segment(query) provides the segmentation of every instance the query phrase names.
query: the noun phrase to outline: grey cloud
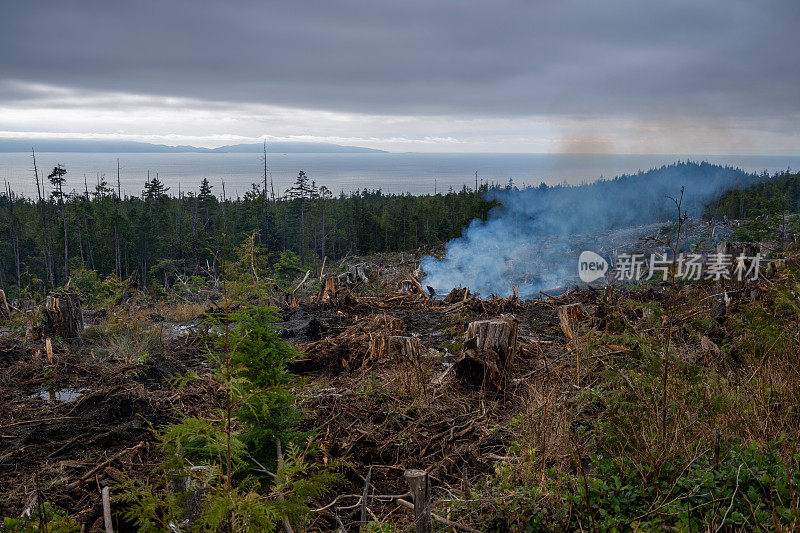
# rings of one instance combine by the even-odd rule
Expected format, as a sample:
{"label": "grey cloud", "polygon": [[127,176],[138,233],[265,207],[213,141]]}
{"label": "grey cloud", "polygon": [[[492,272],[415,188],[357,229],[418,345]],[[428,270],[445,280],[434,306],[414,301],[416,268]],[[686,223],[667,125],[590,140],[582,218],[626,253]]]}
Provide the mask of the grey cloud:
{"label": "grey cloud", "polygon": [[[654,2],[637,0],[571,0],[560,2],[491,1],[313,1],[309,2],[107,1],[4,2],[0,19],[0,70],[2,78],[86,89],[260,103],[309,108],[376,113],[486,115],[537,114],[670,116],[675,113],[772,117],[798,113],[800,3],[790,0],[684,0]],[[0,99],[20,98],[19,94],[0,89]]]}

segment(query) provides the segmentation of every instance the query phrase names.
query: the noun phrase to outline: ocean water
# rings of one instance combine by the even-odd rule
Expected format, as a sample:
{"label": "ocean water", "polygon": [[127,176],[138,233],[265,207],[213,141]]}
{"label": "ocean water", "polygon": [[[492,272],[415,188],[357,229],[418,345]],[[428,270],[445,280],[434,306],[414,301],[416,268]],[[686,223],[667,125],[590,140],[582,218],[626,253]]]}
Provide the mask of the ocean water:
{"label": "ocean water", "polygon": [[[685,159],[731,165],[752,172],[800,169],[800,156],[559,154],[419,153],[309,154],[268,154],[268,171],[278,195],[288,188],[301,169],[319,186],[325,185],[335,194],[368,188],[391,193],[427,194],[475,186],[477,171],[479,183],[507,183],[511,179],[517,186],[565,183],[575,184],[642,170]],[[149,170],[152,177],[158,175],[174,195],[178,191],[196,191],[202,178],[208,178],[214,187],[213,192],[221,197],[223,180],[227,197],[241,196],[255,183],[263,183],[263,159],[259,154],[139,153],[37,153],[37,164],[40,176],[46,176],[58,162],[66,166],[68,190],[84,190],[84,176],[91,190],[101,174],[116,188],[117,158],[120,162],[123,194],[140,194]],[[0,153],[0,179],[9,183],[15,192],[31,196],[36,194],[32,159],[29,153]]]}

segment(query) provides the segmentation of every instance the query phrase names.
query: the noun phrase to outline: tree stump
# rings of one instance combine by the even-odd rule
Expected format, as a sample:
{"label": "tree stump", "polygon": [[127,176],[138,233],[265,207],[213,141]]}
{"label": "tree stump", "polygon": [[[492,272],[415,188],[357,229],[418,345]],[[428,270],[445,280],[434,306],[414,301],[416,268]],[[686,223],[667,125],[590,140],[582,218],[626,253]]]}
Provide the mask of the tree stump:
{"label": "tree stump", "polygon": [[[753,280],[744,278],[753,265],[751,258],[760,253],[760,245],[752,243],[723,241],[718,244],[716,253],[728,255],[731,261],[725,273],[716,281],[715,292],[711,305],[712,317],[717,318],[724,316],[731,301],[727,292],[742,289]],[[742,273],[743,279],[737,279],[737,269]]]}
{"label": "tree stump", "polygon": [[405,295],[422,295],[427,297],[426,292],[419,282],[415,278],[410,278],[401,282],[398,288],[398,292]]}
{"label": "tree stump", "polygon": [[36,328],[35,321],[35,316],[36,312],[32,309],[28,309],[26,312],[26,325],[25,340],[28,341],[36,339],[39,337],[39,333]]}
{"label": "tree stump", "polygon": [[339,285],[348,287],[353,286],[360,282],[364,282],[365,283],[369,281],[366,273],[366,269],[364,265],[354,265],[346,272],[337,276],[336,277]]}
{"label": "tree stump", "polygon": [[371,339],[370,350],[370,360],[376,361],[386,356],[398,356],[408,363],[414,365],[418,362],[421,352],[419,338],[415,337],[392,335],[376,335]]}
{"label": "tree stump", "polygon": [[75,294],[67,293],[48,296],[43,311],[45,319],[44,328],[45,336],[56,336],[66,339],[81,339],[81,332],[83,329],[83,315],[81,307],[80,298]]}
{"label": "tree stump", "polygon": [[332,277],[326,278],[324,284],[321,289],[316,298],[316,302],[321,303],[327,302],[335,299],[337,293],[338,283],[338,277]]}
{"label": "tree stump", "polygon": [[558,313],[559,323],[563,333],[569,340],[573,340],[578,330],[578,324],[589,317],[581,303],[574,303],[573,304],[563,305],[558,308]]}
{"label": "tree stump", "polygon": [[492,384],[498,388],[504,388],[508,379],[512,363],[517,351],[517,344],[518,322],[515,317],[507,316],[492,319],[475,321],[469,324],[465,335],[464,352],[456,363],[456,372],[468,381],[485,383],[487,375],[490,379]]}

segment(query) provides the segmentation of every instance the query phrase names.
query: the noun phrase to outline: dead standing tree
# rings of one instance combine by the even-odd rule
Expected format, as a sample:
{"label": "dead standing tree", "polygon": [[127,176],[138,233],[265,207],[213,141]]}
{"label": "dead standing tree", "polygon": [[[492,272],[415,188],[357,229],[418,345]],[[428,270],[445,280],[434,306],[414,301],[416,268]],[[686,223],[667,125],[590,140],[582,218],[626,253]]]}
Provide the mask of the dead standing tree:
{"label": "dead standing tree", "polygon": [[68,173],[62,164],[58,164],[48,176],[49,180],[55,189],[52,193],[53,197],[57,198],[63,225],[64,237],[64,279],[68,281],[69,275],[69,262],[68,243],[67,220],[65,214],[65,209],[63,187],[65,180],[64,176]]}

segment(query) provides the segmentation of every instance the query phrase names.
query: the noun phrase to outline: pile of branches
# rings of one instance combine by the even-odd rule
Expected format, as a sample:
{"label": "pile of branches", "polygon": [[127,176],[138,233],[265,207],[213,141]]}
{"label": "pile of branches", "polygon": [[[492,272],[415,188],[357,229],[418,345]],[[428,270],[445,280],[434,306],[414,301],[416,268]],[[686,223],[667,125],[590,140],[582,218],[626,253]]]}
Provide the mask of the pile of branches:
{"label": "pile of branches", "polygon": [[322,370],[329,370],[335,374],[343,370],[350,371],[364,366],[379,359],[382,354],[381,347],[385,337],[401,337],[405,328],[402,320],[386,314],[377,315],[359,320],[337,335],[326,337],[318,341],[307,343],[301,346],[301,350],[307,355],[311,368]]}

